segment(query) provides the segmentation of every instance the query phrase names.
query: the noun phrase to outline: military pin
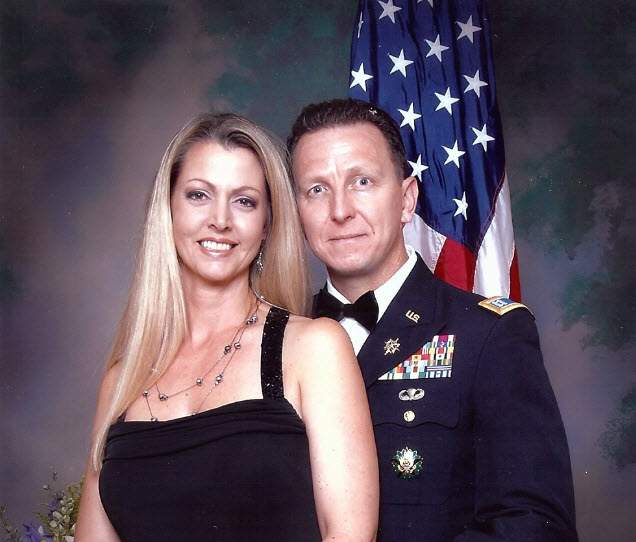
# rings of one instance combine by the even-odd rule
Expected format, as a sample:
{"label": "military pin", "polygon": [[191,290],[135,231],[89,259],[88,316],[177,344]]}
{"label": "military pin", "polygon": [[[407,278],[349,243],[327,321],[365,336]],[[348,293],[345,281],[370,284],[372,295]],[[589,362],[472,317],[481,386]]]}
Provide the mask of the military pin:
{"label": "military pin", "polygon": [[384,345],[384,354],[385,356],[391,354],[393,354],[399,351],[400,345],[399,338],[394,338],[396,339],[388,338]]}
{"label": "military pin", "polygon": [[416,450],[412,450],[408,447],[406,447],[396,452],[392,459],[392,465],[394,470],[399,477],[403,479],[410,479],[419,475],[422,468],[422,458]]}
{"label": "military pin", "polygon": [[408,310],[405,314],[406,317],[415,323],[417,323],[419,321],[420,317],[420,315],[416,313],[412,310]]}

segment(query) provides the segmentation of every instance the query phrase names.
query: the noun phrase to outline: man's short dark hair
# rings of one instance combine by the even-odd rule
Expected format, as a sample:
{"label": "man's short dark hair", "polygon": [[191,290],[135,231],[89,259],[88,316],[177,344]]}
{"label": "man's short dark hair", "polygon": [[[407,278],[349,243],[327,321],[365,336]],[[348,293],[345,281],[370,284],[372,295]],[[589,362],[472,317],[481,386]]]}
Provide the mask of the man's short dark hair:
{"label": "man's short dark hair", "polygon": [[301,137],[306,134],[325,128],[362,123],[370,123],[380,131],[389,147],[393,161],[399,173],[405,178],[409,176],[409,172],[404,145],[400,133],[400,129],[390,115],[375,105],[357,99],[335,99],[305,106],[297,118],[292,127],[291,133],[287,140],[287,148],[291,156]]}

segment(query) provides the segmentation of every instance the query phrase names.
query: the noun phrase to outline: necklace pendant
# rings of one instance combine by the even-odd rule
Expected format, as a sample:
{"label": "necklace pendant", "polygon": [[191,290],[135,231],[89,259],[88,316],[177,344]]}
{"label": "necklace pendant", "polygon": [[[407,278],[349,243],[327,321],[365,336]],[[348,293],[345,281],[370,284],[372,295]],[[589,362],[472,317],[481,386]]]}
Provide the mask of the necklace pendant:
{"label": "necklace pendant", "polygon": [[197,378],[195,382],[197,386],[202,386],[203,382],[203,380],[200,376],[199,378]]}
{"label": "necklace pendant", "polygon": [[164,393],[160,393],[159,396],[159,400],[162,401],[167,401],[169,397]]}

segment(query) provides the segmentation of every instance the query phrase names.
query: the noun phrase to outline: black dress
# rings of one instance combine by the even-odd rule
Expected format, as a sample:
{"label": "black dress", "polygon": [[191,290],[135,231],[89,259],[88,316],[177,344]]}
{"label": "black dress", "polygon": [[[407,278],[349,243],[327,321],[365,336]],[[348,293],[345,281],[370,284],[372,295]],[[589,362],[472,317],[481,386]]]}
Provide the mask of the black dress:
{"label": "black dress", "polygon": [[282,342],[289,313],[271,307],[264,326],[261,359],[261,381],[263,398],[238,401],[190,416],[166,421],[117,421],[109,430],[99,485],[101,500],[111,522],[123,542],[132,541],[317,541],[321,539],[316,516],[311,477],[308,442],[304,424],[283,394],[282,373]]}

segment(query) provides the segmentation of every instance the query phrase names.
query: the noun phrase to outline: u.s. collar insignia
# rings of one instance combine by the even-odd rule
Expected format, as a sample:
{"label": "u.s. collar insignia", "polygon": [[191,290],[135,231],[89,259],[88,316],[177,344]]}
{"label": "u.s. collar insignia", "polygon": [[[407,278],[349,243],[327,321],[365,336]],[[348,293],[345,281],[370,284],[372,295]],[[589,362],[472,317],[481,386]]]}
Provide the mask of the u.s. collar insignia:
{"label": "u.s. collar insignia", "polygon": [[385,356],[391,354],[393,354],[399,351],[400,345],[399,338],[394,338],[396,339],[388,338],[384,345],[384,354]]}
{"label": "u.s. collar insignia", "polygon": [[410,479],[419,475],[422,468],[422,458],[416,450],[412,450],[408,447],[406,447],[396,452],[392,459],[392,465],[394,470],[399,477],[403,479]]}
{"label": "u.s. collar insignia", "polygon": [[412,310],[410,308],[405,314],[406,318],[407,318],[415,323],[416,323],[420,320],[420,315]]}

